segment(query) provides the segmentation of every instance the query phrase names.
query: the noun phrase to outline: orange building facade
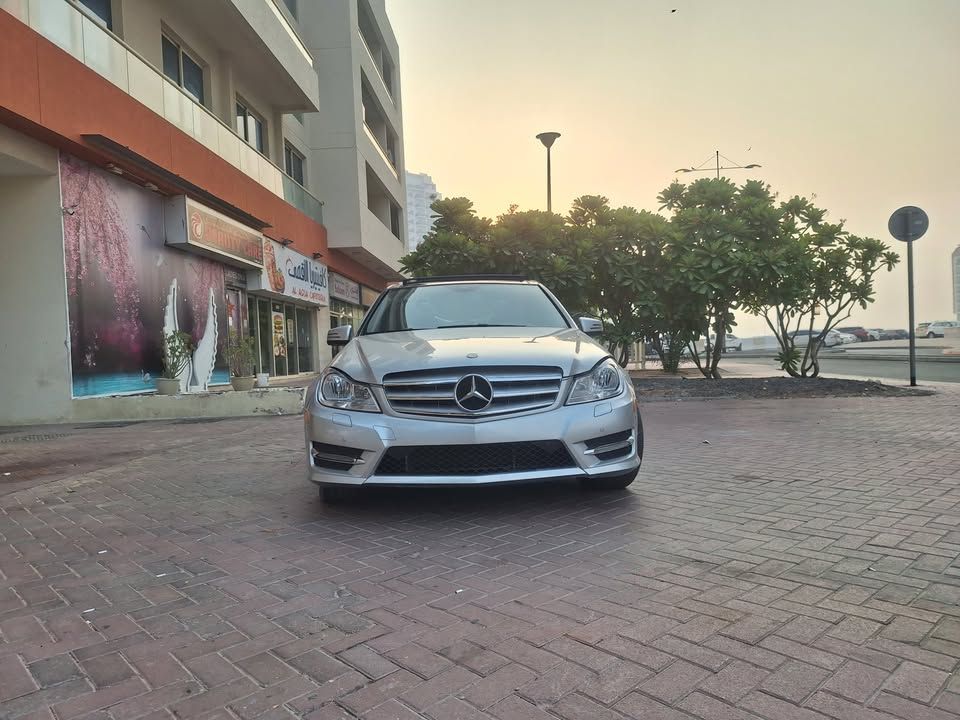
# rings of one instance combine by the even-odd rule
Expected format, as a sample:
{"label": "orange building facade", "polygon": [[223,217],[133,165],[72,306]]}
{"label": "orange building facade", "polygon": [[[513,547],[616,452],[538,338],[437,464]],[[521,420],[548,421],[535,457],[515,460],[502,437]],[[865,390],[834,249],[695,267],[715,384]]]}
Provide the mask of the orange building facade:
{"label": "orange building facade", "polygon": [[324,204],[303,187],[303,167],[292,166],[283,128],[290,117],[316,112],[325,100],[318,93],[314,63],[284,6],[271,0],[172,0],[153,4],[131,0],[0,0],[0,373],[0,424],[76,419],[78,401],[153,392],[152,380],[162,372],[163,338],[171,331],[187,332],[195,349],[182,389],[197,392],[229,382],[225,348],[231,333],[254,338],[256,373],[275,377],[316,373],[330,357],[322,337],[330,326],[331,300],[361,316],[364,308],[396,274],[396,263],[362,262],[331,246],[323,219]]}

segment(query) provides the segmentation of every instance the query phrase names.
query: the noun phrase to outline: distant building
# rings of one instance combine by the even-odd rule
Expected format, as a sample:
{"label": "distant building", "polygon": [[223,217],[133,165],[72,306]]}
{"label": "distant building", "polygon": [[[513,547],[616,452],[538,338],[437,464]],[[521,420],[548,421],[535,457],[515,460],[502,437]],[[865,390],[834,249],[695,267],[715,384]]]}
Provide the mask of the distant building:
{"label": "distant building", "polygon": [[434,200],[442,199],[430,175],[423,173],[416,173],[406,172],[406,200],[408,245],[411,251],[415,249],[431,229],[435,220],[435,215],[430,207]]}
{"label": "distant building", "polygon": [[960,245],[952,252],[952,260],[951,264],[952,268],[953,292],[953,309],[957,321],[960,321]]}

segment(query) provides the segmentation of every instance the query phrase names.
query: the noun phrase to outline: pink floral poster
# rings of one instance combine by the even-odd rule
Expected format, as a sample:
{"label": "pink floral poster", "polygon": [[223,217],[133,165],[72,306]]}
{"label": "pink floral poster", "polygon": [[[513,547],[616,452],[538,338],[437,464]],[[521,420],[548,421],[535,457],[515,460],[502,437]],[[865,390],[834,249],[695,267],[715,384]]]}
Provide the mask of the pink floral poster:
{"label": "pink floral poster", "polygon": [[[65,153],[60,159],[73,390],[76,397],[150,391],[162,369],[161,356],[165,304],[172,279],[177,278],[179,288],[177,313],[180,329],[189,332],[197,343],[205,329],[209,291],[214,290],[219,328],[227,328],[223,265],[164,245],[163,197]],[[226,382],[228,378],[220,352],[213,381]]]}

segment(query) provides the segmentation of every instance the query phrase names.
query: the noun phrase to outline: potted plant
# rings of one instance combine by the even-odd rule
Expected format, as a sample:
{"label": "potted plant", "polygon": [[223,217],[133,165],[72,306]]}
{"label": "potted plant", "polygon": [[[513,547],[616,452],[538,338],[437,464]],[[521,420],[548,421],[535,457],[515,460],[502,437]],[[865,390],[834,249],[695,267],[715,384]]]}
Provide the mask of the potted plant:
{"label": "potted plant", "polygon": [[229,333],[226,351],[227,361],[231,376],[231,384],[236,391],[248,391],[254,388],[255,376],[255,350],[253,337],[245,337],[236,332]]}
{"label": "potted plant", "polygon": [[182,373],[187,367],[192,356],[193,348],[191,337],[188,333],[181,331],[174,331],[164,336],[162,359],[163,366],[162,377],[157,379],[157,395],[177,395],[180,390]]}

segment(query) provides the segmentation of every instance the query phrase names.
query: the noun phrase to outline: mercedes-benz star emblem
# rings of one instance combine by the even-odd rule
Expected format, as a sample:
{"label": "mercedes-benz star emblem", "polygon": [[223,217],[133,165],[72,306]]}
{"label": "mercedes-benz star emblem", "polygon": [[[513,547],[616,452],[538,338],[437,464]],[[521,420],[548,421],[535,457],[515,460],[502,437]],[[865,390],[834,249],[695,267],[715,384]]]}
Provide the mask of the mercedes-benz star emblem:
{"label": "mercedes-benz star emblem", "polygon": [[493,390],[489,381],[480,375],[467,375],[460,379],[456,385],[454,391],[456,404],[467,412],[478,412],[484,410],[491,404],[493,397]]}

